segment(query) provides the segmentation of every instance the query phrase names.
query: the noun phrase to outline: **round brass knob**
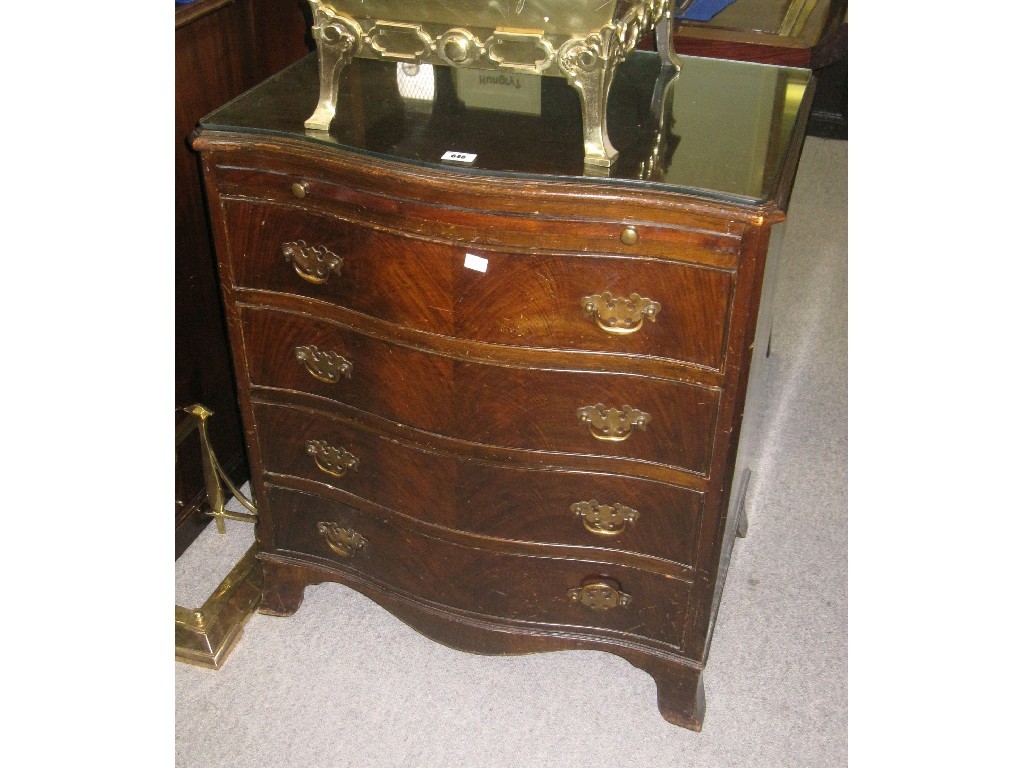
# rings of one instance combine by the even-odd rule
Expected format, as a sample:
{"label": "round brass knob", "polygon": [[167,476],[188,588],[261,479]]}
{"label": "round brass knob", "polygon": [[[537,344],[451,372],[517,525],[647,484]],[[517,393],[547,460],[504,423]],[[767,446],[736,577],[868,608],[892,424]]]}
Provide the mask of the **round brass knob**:
{"label": "round brass knob", "polygon": [[302,182],[297,182],[292,184],[291,188],[292,194],[299,199],[304,199],[309,190],[309,183],[304,181]]}
{"label": "round brass knob", "polygon": [[638,242],[639,236],[634,226],[627,226],[622,231],[620,238],[622,242],[627,245],[634,245]]}
{"label": "round brass knob", "polygon": [[468,41],[462,38],[454,38],[447,41],[444,46],[444,51],[445,55],[450,61],[460,63],[466,61],[469,55],[469,46]]}

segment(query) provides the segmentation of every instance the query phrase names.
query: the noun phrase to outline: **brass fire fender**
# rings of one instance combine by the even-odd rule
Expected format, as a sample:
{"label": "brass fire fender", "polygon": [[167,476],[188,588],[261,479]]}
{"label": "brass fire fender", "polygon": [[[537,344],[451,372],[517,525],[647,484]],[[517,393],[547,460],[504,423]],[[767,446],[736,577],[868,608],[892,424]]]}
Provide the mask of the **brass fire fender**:
{"label": "brass fire fender", "polygon": [[[263,585],[262,571],[256,558],[256,547],[254,543],[199,609],[189,609],[175,605],[175,657],[177,661],[219,670],[243,633],[243,627],[261,603]],[[257,519],[255,504],[242,495],[226,476],[210,446],[205,421],[214,414],[199,403],[184,410],[195,418],[190,428],[177,436],[178,443],[195,429],[199,431],[205,485],[209,507],[207,513],[216,519],[218,534],[226,533],[225,519],[253,522]],[[225,509],[224,485],[251,514],[234,512]]]}
{"label": "brass fire fender", "polygon": [[[532,0],[528,8],[522,0],[500,13],[495,4],[476,0],[458,0],[454,3],[413,3],[408,0],[309,0],[313,14],[312,34],[317,46],[320,82],[319,103],[304,125],[309,131],[328,131],[336,112],[341,71],[356,57],[388,61],[516,72],[564,77],[580,95],[583,126],[584,160],[585,167],[609,169],[619,154],[608,138],[606,123],[608,95],[616,68],[653,29],[663,67],[678,71],[681,65],[672,45],[673,12],[687,8],[693,0],[639,0],[612,2],[593,0]],[[461,14],[457,25],[448,17],[453,11]],[[543,29],[522,27],[543,24]]]}

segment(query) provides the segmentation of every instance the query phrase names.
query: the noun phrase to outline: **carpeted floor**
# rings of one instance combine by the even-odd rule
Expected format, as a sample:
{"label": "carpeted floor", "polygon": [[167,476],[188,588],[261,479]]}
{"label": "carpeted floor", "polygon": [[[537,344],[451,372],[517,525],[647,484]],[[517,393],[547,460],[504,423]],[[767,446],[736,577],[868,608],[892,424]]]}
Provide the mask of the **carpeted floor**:
{"label": "carpeted floor", "polygon": [[[707,708],[702,734],[669,725],[658,713],[653,679],[618,657],[588,650],[519,657],[485,657],[458,652],[429,641],[356,592],[331,584],[310,587],[300,612],[288,619],[254,615],[224,668],[215,672],[176,664],[176,767],[338,768],[466,766],[682,766],[697,768],[833,768],[847,765],[847,142],[808,138],[791,200],[768,372],[767,443],[748,495],[749,534],[737,542],[705,676]],[[176,563],[177,603],[196,608],[252,541],[251,527],[233,523],[228,536],[218,537],[212,525]]]}

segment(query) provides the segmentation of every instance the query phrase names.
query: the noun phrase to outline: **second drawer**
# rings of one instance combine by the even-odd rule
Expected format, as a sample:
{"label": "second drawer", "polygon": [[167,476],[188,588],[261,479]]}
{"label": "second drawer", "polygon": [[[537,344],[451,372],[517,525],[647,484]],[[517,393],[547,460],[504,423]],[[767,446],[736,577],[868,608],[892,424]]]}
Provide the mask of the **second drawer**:
{"label": "second drawer", "polygon": [[488,445],[528,450],[604,456],[658,463],[707,475],[720,394],[716,388],[624,374],[525,368],[463,361],[437,353],[419,350],[365,336],[340,325],[291,312],[249,307],[241,311],[246,360],[251,383],[258,387],[305,392],[330,399],[401,424],[441,435]]}

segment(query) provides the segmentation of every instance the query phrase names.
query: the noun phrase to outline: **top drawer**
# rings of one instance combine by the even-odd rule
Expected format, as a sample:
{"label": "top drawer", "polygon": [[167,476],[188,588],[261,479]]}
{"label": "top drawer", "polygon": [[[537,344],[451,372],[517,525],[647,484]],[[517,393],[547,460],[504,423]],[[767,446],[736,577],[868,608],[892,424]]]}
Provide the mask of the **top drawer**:
{"label": "top drawer", "polygon": [[731,271],[645,258],[608,255],[516,253],[494,248],[425,239],[363,226],[329,215],[317,214],[280,204],[224,200],[230,247],[230,278],[234,286],[280,292],[322,300],[359,313],[417,330],[477,341],[522,347],[632,354],[683,361],[716,370],[722,367],[734,278]]}

